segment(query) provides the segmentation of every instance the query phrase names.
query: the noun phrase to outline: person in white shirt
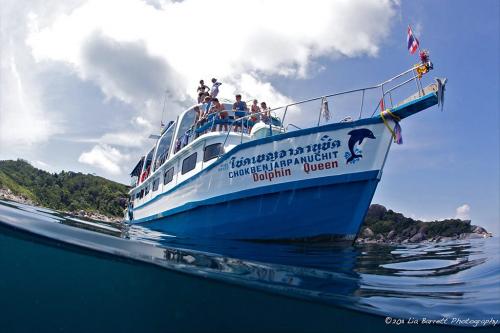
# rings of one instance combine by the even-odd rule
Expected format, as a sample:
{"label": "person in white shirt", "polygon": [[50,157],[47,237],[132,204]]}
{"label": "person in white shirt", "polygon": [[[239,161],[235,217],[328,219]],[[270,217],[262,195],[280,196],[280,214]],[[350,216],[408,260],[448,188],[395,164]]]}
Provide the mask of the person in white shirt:
{"label": "person in white shirt", "polygon": [[210,97],[215,98],[216,98],[219,92],[219,87],[222,83],[219,82],[218,83],[216,78],[212,78],[211,83],[212,81],[212,87],[210,93]]}

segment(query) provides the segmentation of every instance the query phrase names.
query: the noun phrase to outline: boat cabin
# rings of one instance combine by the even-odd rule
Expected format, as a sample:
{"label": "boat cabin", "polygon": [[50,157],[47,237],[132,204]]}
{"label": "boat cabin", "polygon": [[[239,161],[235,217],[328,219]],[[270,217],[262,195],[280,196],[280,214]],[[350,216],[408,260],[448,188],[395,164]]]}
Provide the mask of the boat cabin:
{"label": "boat cabin", "polygon": [[[182,113],[175,122],[171,122],[163,131],[147,155],[143,156],[131,172],[131,184],[134,188],[130,192],[130,198],[133,206],[138,206],[152,199],[159,194],[169,191],[181,182],[191,177],[211,164],[221,155],[243,142],[283,132],[279,119],[273,118],[268,124],[252,122],[250,117],[239,118],[232,109],[232,104],[223,104],[227,116],[224,120],[214,116],[203,122],[199,121],[200,105],[195,105]],[[241,132],[234,132],[232,129],[238,124]],[[227,129],[219,131],[219,125],[226,125]]]}

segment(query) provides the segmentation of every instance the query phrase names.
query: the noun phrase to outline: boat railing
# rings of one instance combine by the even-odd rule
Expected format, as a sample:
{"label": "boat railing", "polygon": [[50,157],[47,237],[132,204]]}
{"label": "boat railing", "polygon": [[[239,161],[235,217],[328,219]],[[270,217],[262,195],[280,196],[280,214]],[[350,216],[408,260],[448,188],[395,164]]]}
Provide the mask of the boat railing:
{"label": "boat railing", "polygon": [[[366,108],[365,103],[367,92],[375,91],[376,100],[377,102],[371,115],[373,117],[379,108],[382,111],[386,104],[393,108],[393,93],[402,87],[414,82],[420,95],[424,95],[424,91],[421,81],[422,74],[426,73],[433,67],[431,62],[417,64],[403,72],[398,74],[383,82],[372,86],[338,92],[324,95],[291,103],[274,108],[270,108],[259,112],[248,112],[244,116],[232,119],[229,115],[222,119],[219,115],[222,113],[235,112],[235,110],[222,110],[210,113],[201,127],[197,122],[191,128],[187,134],[187,139],[184,145],[181,145],[178,150],[206,132],[214,131],[217,125],[220,126],[229,127],[222,147],[225,148],[230,134],[234,132],[235,126],[240,127],[240,142],[242,144],[245,132],[249,132],[250,127],[254,124],[251,118],[256,118],[261,119],[266,118],[270,136],[287,131],[290,126],[296,129],[302,128],[292,123],[285,124],[289,111],[293,109],[301,109],[295,107],[314,102],[320,101],[320,106],[316,126],[321,125],[321,118],[323,110],[323,103],[336,97],[358,94],[361,95],[359,114],[357,115],[357,119],[361,119]],[[354,117],[349,116],[344,118],[340,122],[351,121]],[[282,115],[281,120],[279,116],[282,111]],[[206,126],[207,123],[211,125]]]}
{"label": "boat railing", "polygon": [[[386,105],[393,107],[393,92],[398,89],[415,81],[418,93],[424,95],[424,90],[421,81],[422,74],[427,73],[432,67],[431,62],[418,64],[403,72],[383,82],[376,85],[333,93],[317,97],[291,103],[278,107],[255,113],[251,113],[235,120],[228,131],[223,146],[224,147],[236,121],[239,124],[250,119],[258,114],[266,113],[271,114],[276,118],[276,112],[282,110],[284,115],[280,121],[280,126],[282,130],[288,129],[290,126],[300,130],[298,126],[291,123],[285,126],[285,122],[288,111],[293,107],[312,102],[319,101],[322,103],[330,98],[346,95],[360,93],[361,95],[360,109],[358,119],[362,118],[365,105],[365,98],[366,92],[379,89],[380,91],[380,99],[370,116],[374,116],[377,110],[382,108]],[[316,126],[320,125],[323,108],[320,107]],[[272,125],[269,121],[270,130],[269,134],[273,136]],[[240,144],[243,140],[243,127],[241,130],[241,137]],[[346,121],[352,117],[344,117],[342,121]],[[403,79],[402,82],[396,83],[399,79]],[[389,104],[386,104],[386,98],[388,100]]]}
{"label": "boat railing", "polygon": [[[241,137],[240,144],[243,140],[243,135],[249,127],[255,123],[251,119],[255,117],[262,119],[262,115],[266,115],[269,119],[269,124],[280,123],[279,119],[276,113],[271,114],[270,110],[266,110],[259,112],[255,112],[238,118],[230,119],[229,115],[224,118],[226,119],[221,119],[219,115],[222,113],[235,112],[239,112],[236,110],[221,110],[216,112],[212,112],[205,116],[205,122],[199,127],[197,121],[188,131],[184,146],[183,144],[174,152],[176,153],[193,140],[207,132],[210,132],[215,130],[217,126],[228,126],[227,135],[224,142],[224,147],[230,133],[236,133],[233,128],[236,126],[240,127]],[[201,133],[197,131],[201,129]]]}
{"label": "boat railing", "polygon": [[[397,89],[408,84],[413,81],[416,82],[417,90],[423,94],[423,89],[420,78],[423,76],[417,71],[426,68],[425,73],[432,68],[432,64],[429,61],[428,63],[415,65],[411,68],[379,84],[367,87],[343,91],[325,95],[296,102],[290,103],[286,105],[271,109],[269,110],[275,112],[279,110],[284,110],[282,121],[283,125],[285,121],[287,113],[290,107],[296,106],[316,101],[323,101],[329,98],[357,93],[361,93],[360,111],[357,119],[361,119],[363,113],[365,97],[366,92],[373,90],[380,89],[381,93],[380,97],[381,97],[379,104],[377,104],[371,116],[373,116],[381,104],[385,106],[385,100],[388,96],[391,107],[393,106],[392,93]],[[387,89],[388,85],[405,76],[409,76],[407,79]],[[320,124],[322,107],[320,109],[317,126]]]}

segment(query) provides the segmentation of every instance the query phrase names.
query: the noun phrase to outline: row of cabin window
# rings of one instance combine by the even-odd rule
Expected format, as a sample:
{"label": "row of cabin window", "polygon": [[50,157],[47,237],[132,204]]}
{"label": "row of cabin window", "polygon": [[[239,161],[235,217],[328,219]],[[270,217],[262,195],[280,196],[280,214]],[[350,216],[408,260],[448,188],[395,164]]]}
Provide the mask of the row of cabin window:
{"label": "row of cabin window", "polygon": [[168,155],[171,145],[181,139],[182,136],[186,135],[194,122],[196,118],[196,111],[194,108],[187,112],[179,125],[179,128],[177,132],[176,138],[173,138],[174,131],[175,127],[175,123],[170,126],[163,135],[158,144],[156,156],[155,160],[153,162],[153,157],[154,149],[147,155],[144,164],[144,170],[147,170],[149,166],[153,171],[153,172],[157,170],[160,166],[164,164],[168,157]]}
{"label": "row of cabin window", "polygon": [[[210,160],[219,156],[222,152],[222,143],[216,143],[215,144],[209,145],[204,148],[204,152],[203,161],[206,162]],[[196,165],[197,157],[197,151],[183,160],[181,174],[184,174],[194,169]],[[166,185],[173,180],[174,172],[174,166],[165,171],[163,184]],[[146,187],[136,194],[136,199],[141,199],[149,193],[149,183]],[[158,177],[153,181],[152,188],[153,192],[158,190],[159,186],[160,178]]]}

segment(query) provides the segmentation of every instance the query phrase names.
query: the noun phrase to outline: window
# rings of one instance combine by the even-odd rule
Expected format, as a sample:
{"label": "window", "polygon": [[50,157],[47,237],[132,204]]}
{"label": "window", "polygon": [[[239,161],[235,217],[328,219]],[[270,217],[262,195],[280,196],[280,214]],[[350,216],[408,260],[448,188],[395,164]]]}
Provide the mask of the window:
{"label": "window", "polygon": [[169,151],[171,146],[173,132],[176,124],[172,124],[163,135],[159,141],[154,165],[154,170],[155,170],[161,166],[167,160]]}
{"label": "window", "polygon": [[137,192],[136,195],[136,199],[140,199],[140,192]]}
{"label": "window", "polygon": [[150,184],[146,185],[145,190],[145,195],[149,195],[148,194],[150,190],[150,186],[148,185]]}
{"label": "window", "polygon": [[193,154],[183,160],[182,167],[182,174],[184,174],[194,169],[196,165],[197,155],[197,153],[193,153]]}
{"label": "window", "polygon": [[204,152],[203,161],[206,162],[212,159],[217,157],[221,154],[223,153],[222,144],[220,143],[216,143],[207,146],[204,148]]}
{"label": "window", "polygon": [[174,170],[174,169],[172,166],[171,168],[165,171],[164,176],[164,185],[168,184],[169,183],[173,180]]}
{"label": "window", "polygon": [[153,148],[148,154],[146,157],[143,167],[143,175],[141,179],[141,181],[144,181],[151,173],[151,166],[155,148]]}
{"label": "window", "polygon": [[157,191],[159,186],[160,178],[158,177],[153,180],[152,191]]}
{"label": "window", "polygon": [[142,199],[144,195],[144,189],[142,189],[140,193],[140,198]]}
{"label": "window", "polygon": [[196,112],[193,108],[185,113],[182,118],[179,122],[179,126],[177,132],[176,137],[174,141],[176,145],[176,152],[186,145],[188,144],[191,133],[190,129],[194,122],[196,118]]}

